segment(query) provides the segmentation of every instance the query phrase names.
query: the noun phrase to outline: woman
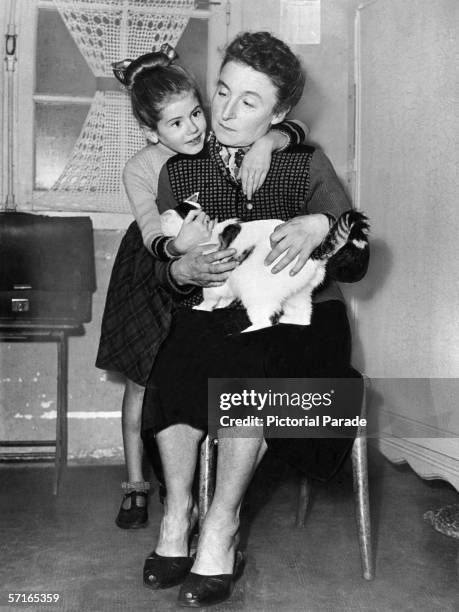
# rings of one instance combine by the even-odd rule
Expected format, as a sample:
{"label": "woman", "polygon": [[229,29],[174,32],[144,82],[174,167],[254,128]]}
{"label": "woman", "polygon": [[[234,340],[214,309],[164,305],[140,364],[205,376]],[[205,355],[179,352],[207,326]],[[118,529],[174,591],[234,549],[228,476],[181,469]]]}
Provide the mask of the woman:
{"label": "woman", "polygon": [[[253,430],[253,437],[223,437],[219,442],[215,496],[203,525],[195,561],[189,558],[188,542],[197,514],[191,491],[200,441],[207,430],[207,378],[320,377],[349,377],[350,333],[341,293],[330,277],[317,292],[311,326],[279,325],[246,334],[238,334],[250,324],[245,312],[236,306],[207,313],[190,309],[202,299],[200,287],[220,285],[237,264],[224,260],[234,252],[230,249],[207,254],[200,246],[177,260],[155,263],[157,280],[176,300],[170,331],[160,350],[149,379],[144,402],[143,439],[148,443],[153,437],[158,446],[168,492],[157,547],[144,564],[144,583],[152,588],[166,588],[182,582],[178,603],[191,608],[227,600],[244,561],[237,549],[240,503],[249,482],[268,446],[306,472],[325,479],[334,473],[350,446],[352,440],[265,440],[260,429]],[[248,203],[238,183],[238,165],[251,144],[273,125],[281,122],[303,93],[304,77],[298,60],[284,43],[265,32],[241,34],[231,43],[226,51],[212,105],[212,134],[203,152],[195,157],[176,155],[162,168],[158,189],[158,206],[161,212],[199,192],[200,207],[212,218],[238,218],[245,220],[276,218],[286,221],[271,234],[273,249],[267,264],[284,254],[273,270],[274,274],[297,258],[293,272],[297,272],[328,232],[331,221],[351,207],[328,159],[318,150],[308,146],[296,146],[274,155],[264,184]],[[346,271],[346,280],[358,280],[369,256],[364,249],[359,261],[352,261]]]}

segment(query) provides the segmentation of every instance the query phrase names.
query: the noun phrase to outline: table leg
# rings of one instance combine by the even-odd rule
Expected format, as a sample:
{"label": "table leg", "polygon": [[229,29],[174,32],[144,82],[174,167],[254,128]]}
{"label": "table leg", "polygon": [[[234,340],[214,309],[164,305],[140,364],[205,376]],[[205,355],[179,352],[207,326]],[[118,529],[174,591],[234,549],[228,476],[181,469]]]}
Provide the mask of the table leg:
{"label": "table leg", "polygon": [[57,403],[56,436],[55,472],[53,494],[57,495],[59,491],[60,480],[62,475],[62,471],[66,464],[67,460],[67,405],[68,391],[67,387],[68,373],[68,340],[67,335],[63,330],[56,333],[57,345]]}

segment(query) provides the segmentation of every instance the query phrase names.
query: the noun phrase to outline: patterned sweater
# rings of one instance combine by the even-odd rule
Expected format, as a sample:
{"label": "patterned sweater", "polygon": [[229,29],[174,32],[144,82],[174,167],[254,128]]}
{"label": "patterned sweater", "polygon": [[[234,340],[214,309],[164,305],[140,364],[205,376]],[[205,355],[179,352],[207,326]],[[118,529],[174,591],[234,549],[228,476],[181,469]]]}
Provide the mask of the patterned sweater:
{"label": "patterned sweater", "polygon": [[[229,218],[237,217],[244,221],[263,219],[278,219],[286,221],[298,215],[321,213],[336,218],[351,207],[349,200],[329,160],[319,149],[305,145],[292,145],[287,150],[273,154],[270,170],[263,185],[252,197],[253,208],[249,209],[239,183],[232,178],[222,160],[216,139],[212,134],[206,146],[198,156],[176,155],[167,161],[160,174],[158,188],[158,209],[162,212],[189,198],[192,194],[199,193],[198,203],[211,218],[218,217],[219,221]],[[201,291],[195,287],[177,285],[171,273],[172,261],[156,261],[156,277],[162,285],[183,301],[188,296],[195,295]],[[343,300],[340,289],[334,281],[328,277],[314,295],[314,301]],[[195,299],[185,301],[190,304],[197,303]]]}

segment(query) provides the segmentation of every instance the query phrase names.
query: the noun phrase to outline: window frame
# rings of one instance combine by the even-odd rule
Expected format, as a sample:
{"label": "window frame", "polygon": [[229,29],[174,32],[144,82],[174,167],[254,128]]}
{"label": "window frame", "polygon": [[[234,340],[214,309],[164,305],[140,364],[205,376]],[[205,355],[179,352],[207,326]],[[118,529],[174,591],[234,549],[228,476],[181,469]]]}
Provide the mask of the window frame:
{"label": "window frame", "polygon": [[[36,94],[35,89],[37,27],[39,10],[57,10],[51,0],[38,0],[31,5],[30,0],[12,0],[15,11],[15,21],[17,37],[17,45],[14,82],[14,98],[15,106],[13,132],[14,193],[16,210],[59,216],[89,216],[92,220],[95,229],[125,229],[133,219],[132,213],[121,213],[78,211],[63,210],[59,192],[48,192],[46,200],[42,197],[46,191],[34,189],[35,139],[35,102],[45,102],[49,104],[67,102],[78,104],[90,104],[93,98],[87,96]],[[208,9],[194,9],[191,18],[208,20],[207,75],[207,88],[209,93],[212,89],[219,63],[218,48],[226,42],[222,38],[222,32],[226,32],[226,41],[228,38],[228,28],[227,17],[229,2],[210,3]],[[0,192],[2,196],[1,209],[4,209],[7,180],[6,156],[8,144],[6,137],[6,93],[0,102],[2,112],[1,131],[4,159],[0,175]],[[8,3],[5,3],[5,9],[0,15],[0,23],[3,33],[7,31],[9,16]],[[6,84],[7,72],[3,70],[0,80],[1,85]]]}

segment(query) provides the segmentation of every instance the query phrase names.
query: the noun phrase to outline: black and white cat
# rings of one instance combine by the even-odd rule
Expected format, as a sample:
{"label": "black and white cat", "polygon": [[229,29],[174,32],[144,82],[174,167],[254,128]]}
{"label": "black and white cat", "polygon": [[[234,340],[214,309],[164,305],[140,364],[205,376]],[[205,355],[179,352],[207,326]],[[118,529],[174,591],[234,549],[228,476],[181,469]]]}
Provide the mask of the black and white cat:
{"label": "black and white cat", "polygon": [[[354,263],[353,280],[358,280],[364,274],[368,257],[368,223],[365,214],[351,209],[341,215],[320,245],[315,249],[302,269],[294,277],[289,274],[296,260],[275,275],[271,271],[276,262],[267,267],[263,262],[271,250],[269,236],[282,221],[275,219],[246,222],[230,219],[215,225],[210,242],[219,243],[221,249],[230,247],[236,249],[235,259],[240,262],[221,287],[203,288],[203,301],[193,308],[206,311],[227,307],[237,299],[244,305],[252,325],[243,331],[248,332],[271,326],[276,322],[303,325],[310,325],[312,310],[311,292],[323,282],[328,262],[346,246],[340,259],[335,261],[335,269],[342,271],[338,278],[346,282],[346,266]],[[176,236],[183,220],[182,215],[189,211],[173,209],[161,214],[162,230],[165,235]],[[361,275],[355,268],[355,262],[362,267]]]}

